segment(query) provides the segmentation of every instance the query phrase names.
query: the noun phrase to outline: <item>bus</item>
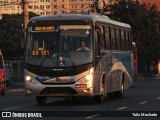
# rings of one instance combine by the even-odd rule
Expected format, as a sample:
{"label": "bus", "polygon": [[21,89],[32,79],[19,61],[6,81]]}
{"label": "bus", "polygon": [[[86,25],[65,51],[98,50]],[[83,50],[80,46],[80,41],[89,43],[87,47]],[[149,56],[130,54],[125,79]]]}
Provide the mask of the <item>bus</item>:
{"label": "bus", "polygon": [[[37,104],[45,104],[47,100],[47,97],[67,97],[71,98],[84,97],[92,97],[95,102],[102,103],[105,96],[118,98],[122,98],[125,90],[131,86],[133,82],[133,53],[131,31],[131,25],[111,20],[109,17],[89,12],[91,13],[76,14],[72,13],[56,15],[44,16],[40,16],[31,18],[28,24],[27,30],[27,34],[25,44],[25,82],[26,94],[29,95],[36,96]],[[80,49],[83,47],[82,44],[85,44],[85,49]]]}
{"label": "bus", "polygon": [[1,90],[0,94],[3,95],[5,95],[6,83],[6,73],[4,63],[3,57],[1,49],[0,50],[0,92]]}

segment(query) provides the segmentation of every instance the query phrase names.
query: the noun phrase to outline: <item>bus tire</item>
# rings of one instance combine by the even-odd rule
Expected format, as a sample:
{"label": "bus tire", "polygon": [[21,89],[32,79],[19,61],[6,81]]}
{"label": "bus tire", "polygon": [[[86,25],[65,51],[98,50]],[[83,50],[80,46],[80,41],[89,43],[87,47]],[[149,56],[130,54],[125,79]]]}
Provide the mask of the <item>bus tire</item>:
{"label": "bus tire", "polygon": [[94,101],[97,103],[103,103],[104,99],[104,95],[96,95],[98,96],[94,96]]}
{"label": "bus tire", "polygon": [[105,82],[103,80],[103,83],[101,85],[101,90],[99,91],[101,91],[100,95],[95,96],[95,98],[94,98],[96,103],[103,103],[105,96]]}
{"label": "bus tire", "polygon": [[115,95],[117,99],[121,99],[124,95],[124,82],[122,82],[121,85],[121,90],[120,91],[116,91],[115,94]]}
{"label": "bus tire", "polygon": [[1,95],[5,95],[5,88],[1,90]]}
{"label": "bus tire", "polygon": [[111,93],[107,93],[107,98],[112,100],[112,98],[113,100],[115,96],[114,92],[109,92]]}
{"label": "bus tire", "polygon": [[47,100],[47,97],[43,96],[36,96],[37,103],[41,105],[46,104]]}

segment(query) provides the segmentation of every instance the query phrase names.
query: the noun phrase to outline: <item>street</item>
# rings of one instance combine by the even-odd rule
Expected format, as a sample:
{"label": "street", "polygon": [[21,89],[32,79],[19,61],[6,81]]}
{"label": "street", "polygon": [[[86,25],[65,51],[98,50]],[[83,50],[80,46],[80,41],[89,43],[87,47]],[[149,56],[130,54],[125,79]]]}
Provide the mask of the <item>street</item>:
{"label": "street", "polygon": [[[106,98],[103,104],[97,104],[93,102],[90,98],[85,99],[83,98],[75,100],[58,98],[48,98],[48,101],[46,105],[37,105],[35,97],[30,97],[25,95],[25,91],[23,83],[22,85],[15,86],[17,85],[12,85],[8,86],[8,90],[7,91],[6,96],[0,96],[0,111],[4,112],[7,111],[17,112],[29,111],[34,112],[32,111],[41,112],[48,111],[49,116],[54,110],[54,112],[52,115],[53,118],[55,114],[58,119],[60,119],[60,117],[75,117],[87,119],[88,118],[93,119],[105,117],[109,117],[113,118],[114,116],[114,111],[115,113],[115,117],[117,116],[116,112],[122,112],[122,117],[126,117],[123,114],[128,114],[120,111],[134,111],[134,113],[138,112],[149,112],[158,113],[160,110],[160,80],[156,79],[142,79],[144,80],[139,80],[135,81],[132,87],[126,91],[125,92],[125,96],[121,99],[116,99],[110,100]],[[154,119],[159,118],[157,117],[151,117],[147,118]],[[134,116],[133,119],[137,119]],[[59,112],[59,111],[63,111],[64,112]],[[80,114],[78,113],[82,113],[82,115]],[[126,119],[128,118],[124,118],[122,119]],[[144,119],[146,120],[145,116]],[[81,112],[76,112],[79,111]],[[105,112],[108,111],[110,112]],[[111,115],[106,115],[109,114]],[[142,117],[141,120],[143,119]]]}

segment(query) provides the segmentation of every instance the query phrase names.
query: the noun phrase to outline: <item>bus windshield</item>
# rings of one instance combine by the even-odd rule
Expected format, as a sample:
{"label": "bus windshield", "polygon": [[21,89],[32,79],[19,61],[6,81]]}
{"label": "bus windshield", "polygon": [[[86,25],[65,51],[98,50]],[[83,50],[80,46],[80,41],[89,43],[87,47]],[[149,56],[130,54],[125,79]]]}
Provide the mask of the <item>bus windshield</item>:
{"label": "bus windshield", "polygon": [[91,38],[92,34],[91,26],[89,25],[58,25],[54,26],[37,26],[39,27],[32,26],[28,27],[28,31],[26,45],[26,54],[25,52],[26,57],[25,60],[27,64],[44,67],[74,67],[80,65],[86,64],[92,62],[93,58],[92,46],[92,42]]}

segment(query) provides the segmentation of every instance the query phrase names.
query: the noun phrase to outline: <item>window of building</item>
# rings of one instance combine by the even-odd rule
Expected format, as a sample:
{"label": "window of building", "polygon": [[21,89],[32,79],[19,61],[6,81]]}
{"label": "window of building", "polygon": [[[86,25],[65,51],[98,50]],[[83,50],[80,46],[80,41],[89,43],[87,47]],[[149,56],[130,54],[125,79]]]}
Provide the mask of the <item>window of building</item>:
{"label": "window of building", "polygon": [[55,10],[54,14],[56,15],[57,13]]}
{"label": "window of building", "polygon": [[32,9],[32,6],[28,6],[29,9]]}

